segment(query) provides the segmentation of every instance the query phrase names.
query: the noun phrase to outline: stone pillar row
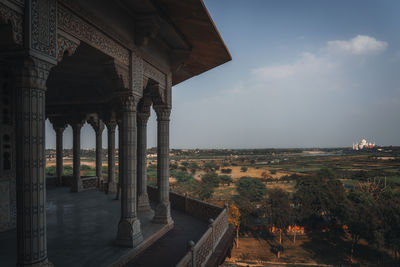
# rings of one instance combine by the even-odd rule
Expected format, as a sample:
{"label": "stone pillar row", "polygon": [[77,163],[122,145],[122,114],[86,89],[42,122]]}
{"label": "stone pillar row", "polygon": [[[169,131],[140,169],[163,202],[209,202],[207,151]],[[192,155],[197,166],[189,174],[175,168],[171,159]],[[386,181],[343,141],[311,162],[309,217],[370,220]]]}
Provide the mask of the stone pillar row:
{"label": "stone pillar row", "polygon": [[[33,57],[13,58],[13,69],[16,98],[16,111],[17,187],[17,266],[52,266],[47,257],[46,216],[45,151],[45,96],[47,76],[52,65]],[[137,100],[133,95],[120,96],[122,106],[120,121],[120,154],[119,161],[121,192],[121,215],[117,230],[116,244],[121,246],[136,247],[143,239],[137,214],[137,208],[149,210],[146,183],[146,126],[149,114],[137,114]],[[154,107],[157,113],[158,129],[158,182],[159,203],[155,209],[154,223],[172,224],[169,199],[169,125],[170,107],[159,105]],[[74,181],[71,191],[76,192],[82,191],[82,181],[80,175],[80,135],[84,120],[76,118],[70,122],[73,129],[73,167]],[[114,174],[115,146],[115,124],[108,123],[110,153],[109,156],[110,182],[115,184]],[[62,169],[62,136],[65,125],[55,125],[57,136],[57,180],[61,185]],[[96,134],[96,146],[98,151],[96,158],[97,167],[96,171],[99,176],[101,172],[101,129]],[[136,181],[139,173],[139,182]],[[138,202],[137,187],[139,195]]]}

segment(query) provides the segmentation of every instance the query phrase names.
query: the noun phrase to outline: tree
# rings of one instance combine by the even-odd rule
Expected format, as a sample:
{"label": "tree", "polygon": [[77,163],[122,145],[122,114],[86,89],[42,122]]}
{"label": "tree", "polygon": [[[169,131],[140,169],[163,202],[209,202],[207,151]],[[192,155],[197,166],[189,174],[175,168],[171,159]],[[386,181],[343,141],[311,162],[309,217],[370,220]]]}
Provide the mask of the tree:
{"label": "tree", "polygon": [[400,246],[400,198],[399,194],[395,194],[391,191],[387,190],[379,199],[378,206],[379,204],[379,217],[382,218],[382,224],[383,231],[384,243],[387,248],[391,249],[394,255],[395,260],[399,260]]}
{"label": "tree", "polygon": [[346,216],[346,220],[352,240],[352,244],[350,254],[350,261],[352,262],[353,257],[356,246],[361,238],[365,239],[367,241],[372,242],[377,241],[378,220],[376,204],[374,199],[367,193],[355,191],[349,194],[349,202],[347,206],[348,210],[348,216]]}
{"label": "tree", "polygon": [[239,194],[242,198],[248,199],[250,202],[254,202],[262,200],[267,191],[267,190],[264,183],[258,179],[253,178],[244,176],[240,178],[236,186],[237,186],[237,190]]}
{"label": "tree", "polygon": [[[265,208],[267,212],[268,219],[270,227],[274,226],[279,229],[280,237],[279,239],[280,247],[282,247],[282,233],[291,225],[292,221],[292,211],[290,206],[289,195],[288,193],[279,188],[274,188],[276,189],[272,189],[268,192],[268,196],[265,202]],[[281,248],[277,252],[277,257],[280,258]]]}
{"label": "tree", "polygon": [[229,215],[228,220],[229,224],[233,226],[235,228],[236,232],[236,248],[240,247],[239,246],[239,238],[238,240],[239,235],[240,219],[241,215],[239,209],[236,205],[232,203],[229,207]]}
{"label": "tree", "polygon": [[194,179],[192,175],[187,173],[186,171],[171,171],[171,175],[180,183],[184,183],[190,181],[192,179]]}
{"label": "tree", "polygon": [[325,168],[320,169],[317,173],[317,177],[328,179],[335,179],[335,174],[331,169]]}
{"label": "tree", "polygon": [[230,185],[233,181],[233,180],[230,175],[220,175],[219,178],[221,182],[228,185],[229,187]]}
{"label": "tree", "polygon": [[202,176],[202,183],[211,185],[213,187],[218,187],[220,182],[220,177],[214,172],[209,172],[211,173],[207,173],[203,175]]}
{"label": "tree", "polygon": [[247,172],[248,168],[244,166],[242,166],[240,170],[242,172]]}
{"label": "tree", "polygon": [[199,165],[198,167],[197,163],[193,162],[191,162],[188,167],[191,171],[193,175],[196,171],[196,169],[199,169]]}
{"label": "tree", "polygon": [[207,173],[203,175],[202,174],[201,184],[198,189],[198,195],[201,200],[203,200],[211,198],[215,188],[219,186],[220,181],[219,176],[214,172],[210,172],[212,173]]}
{"label": "tree", "polygon": [[319,177],[309,176],[298,180],[296,186],[296,192],[294,195],[294,200],[295,204],[298,208],[298,213],[300,221],[306,224],[313,225],[320,223],[328,219],[332,224],[339,220],[344,220],[347,202],[346,193],[342,184],[337,180],[330,180]]}

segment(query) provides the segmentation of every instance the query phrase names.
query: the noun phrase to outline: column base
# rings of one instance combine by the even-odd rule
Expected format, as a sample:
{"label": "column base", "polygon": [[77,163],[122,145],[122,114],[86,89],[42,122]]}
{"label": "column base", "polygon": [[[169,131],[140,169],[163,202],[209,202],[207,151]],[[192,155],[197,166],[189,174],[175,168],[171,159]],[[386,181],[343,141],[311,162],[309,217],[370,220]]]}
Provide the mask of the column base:
{"label": "column base", "polygon": [[143,241],[143,237],[141,231],[140,225],[140,221],[137,219],[133,219],[132,221],[126,220],[121,220],[118,225],[118,230],[117,237],[115,243],[117,246],[128,247],[132,248],[137,246],[138,245]]}
{"label": "column base", "polygon": [[32,264],[26,263],[17,263],[17,267],[54,267],[54,266],[46,257],[46,259],[39,262],[33,263]]}
{"label": "column base", "polygon": [[102,178],[98,176],[97,177],[97,187],[100,191],[101,190]]}
{"label": "column base", "polygon": [[117,191],[117,184],[115,182],[111,182],[107,184],[107,189],[106,193],[116,193]]}
{"label": "column base", "polygon": [[145,193],[138,196],[138,211],[143,212],[152,210],[151,209],[149,201],[148,195],[149,194]]}
{"label": "column base", "polygon": [[164,224],[173,224],[173,221],[170,212],[170,204],[169,202],[167,203],[159,203],[156,208],[155,211],[155,216],[154,216],[152,221],[153,223]]}
{"label": "column base", "polygon": [[57,180],[56,185],[57,186],[62,186],[63,184],[62,180],[62,176],[60,177],[55,178],[57,179],[56,182]]}
{"label": "column base", "polygon": [[83,191],[83,187],[81,178],[76,179],[76,177],[71,187],[71,192],[79,192]]}

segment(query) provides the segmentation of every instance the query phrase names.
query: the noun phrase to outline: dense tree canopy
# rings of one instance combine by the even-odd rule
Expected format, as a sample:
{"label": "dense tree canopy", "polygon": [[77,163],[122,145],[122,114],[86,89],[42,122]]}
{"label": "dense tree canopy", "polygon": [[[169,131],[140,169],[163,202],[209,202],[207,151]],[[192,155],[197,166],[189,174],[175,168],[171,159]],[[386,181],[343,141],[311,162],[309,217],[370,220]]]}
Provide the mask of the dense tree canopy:
{"label": "dense tree canopy", "polygon": [[240,196],[241,197],[253,202],[259,201],[263,199],[267,191],[266,187],[264,183],[258,179],[253,178],[244,176],[246,177],[244,177],[240,178],[237,184],[237,190]]}

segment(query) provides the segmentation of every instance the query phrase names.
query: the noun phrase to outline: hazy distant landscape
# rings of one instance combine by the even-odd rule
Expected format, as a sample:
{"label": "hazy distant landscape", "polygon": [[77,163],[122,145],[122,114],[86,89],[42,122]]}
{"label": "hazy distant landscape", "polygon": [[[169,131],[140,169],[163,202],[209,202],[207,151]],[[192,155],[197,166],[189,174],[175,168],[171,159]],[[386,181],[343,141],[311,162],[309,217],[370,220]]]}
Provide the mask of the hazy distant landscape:
{"label": "hazy distant landscape", "polygon": [[[337,265],[350,263],[364,265],[394,264],[400,248],[400,241],[396,233],[400,219],[400,147],[381,147],[359,151],[355,151],[350,148],[306,149],[222,149],[218,150],[198,149],[191,150],[175,149],[170,150],[170,181],[171,191],[184,194],[218,205],[229,203],[231,212],[237,210],[236,214],[231,214],[231,224],[238,228],[238,245],[232,252],[232,257],[226,261],[225,266],[233,266],[280,261],[290,263],[312,263]],[[95,150],[82,150],[81,176],[95,176]],[[149,149],[147,174],[149,186],[155,186],[157,177],[157,164],[156,149]],[[47,176],[55,175],[55,150],[47,150]],[[64,150],[64,175],[72,175],[72,159],[70,150]],[[103,150],[103,179],[107,179],[107,150]],[[115,174],[118,180],[118,167]]]}

